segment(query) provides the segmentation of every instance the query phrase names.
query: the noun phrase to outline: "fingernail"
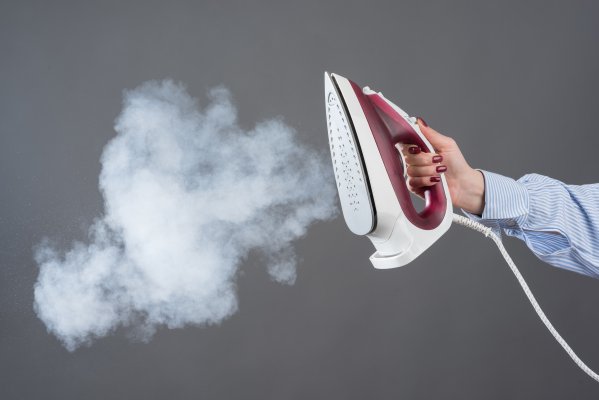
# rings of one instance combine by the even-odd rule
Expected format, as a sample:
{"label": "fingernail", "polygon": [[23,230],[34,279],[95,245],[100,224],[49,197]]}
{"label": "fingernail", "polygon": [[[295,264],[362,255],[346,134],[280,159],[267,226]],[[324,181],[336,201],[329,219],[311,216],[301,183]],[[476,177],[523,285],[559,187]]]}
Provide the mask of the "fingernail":
{"label": "fingernail", "polygon": [[417,117],[425,127],[428,127],[428,125],[425,120],[421,117]]}
{"label": "fingernail", "polygon": [[408,148],[409,153],[412,154],[419,154],[421,151],[422,150],[418,147],[416,146],[412,146]]}
{"label": "fingernail", "polygon": [[447,169],[447,167],[445,166],[440,166],[436,167],[436,172],[441,173],[446,171]]}
{"label": "fingernail", "polygon": [[437,155],[433,157],[432,160],[435,163],[440,163],[443,159],[443,157],[439,155]]}
{"label": "fingernail", "polygon": [[432,182],[440,182],[441,180],[441,178],[439,177],[431,177],[430,180]]}

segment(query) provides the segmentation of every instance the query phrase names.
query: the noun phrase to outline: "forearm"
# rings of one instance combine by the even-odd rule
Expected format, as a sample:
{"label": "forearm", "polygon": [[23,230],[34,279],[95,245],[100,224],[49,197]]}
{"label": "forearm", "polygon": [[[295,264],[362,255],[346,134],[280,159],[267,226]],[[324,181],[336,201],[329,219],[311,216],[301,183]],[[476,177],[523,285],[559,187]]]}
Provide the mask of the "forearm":
{"label": "forearm", "polygon": [[470,168],[460,181],[459,196],[453,201],[455,208],[460,208],[468,212],[479,216],[483,213],[485,202],[485,185],[483,173],[481,171]]}
{"label": "forearm", "polygon": [[599,229],[599,184],[578,186],[565,184],[557,180],[537,174],[528,174],[516,181],[508,177],[486,171],[480,171],[484,177],[484,205],[481,213],[477,215],[464,208],[461,208],[468,217],[490,227],[500,236],[502,232],[523,240],[536,256],[549,264],[572,271],[599,278]]}

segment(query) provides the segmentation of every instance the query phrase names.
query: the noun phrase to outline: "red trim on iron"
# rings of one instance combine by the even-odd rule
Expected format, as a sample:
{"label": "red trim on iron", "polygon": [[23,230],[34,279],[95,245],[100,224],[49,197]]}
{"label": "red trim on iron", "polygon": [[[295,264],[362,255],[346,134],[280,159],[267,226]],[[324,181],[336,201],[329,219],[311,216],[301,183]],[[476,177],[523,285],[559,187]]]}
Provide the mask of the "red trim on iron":
{"label": "red trim on iron", "polygon": [[443,220],[446,210],[446,196],[440,183],[425,189],[425,207],[420,213],[416,210],[412,201],[409,190],[404,177],[404,170],[398,151],[395,146],[397,143],[418,145],[425,152],[430,152],[422,140],[410,125],[384,100],[376,94],[366,96],[358,85],[350,81],[353,89],[365,114],[378,149],[397,198],[404,213],[411,223],[424,230],[432,230],[439,226]]}

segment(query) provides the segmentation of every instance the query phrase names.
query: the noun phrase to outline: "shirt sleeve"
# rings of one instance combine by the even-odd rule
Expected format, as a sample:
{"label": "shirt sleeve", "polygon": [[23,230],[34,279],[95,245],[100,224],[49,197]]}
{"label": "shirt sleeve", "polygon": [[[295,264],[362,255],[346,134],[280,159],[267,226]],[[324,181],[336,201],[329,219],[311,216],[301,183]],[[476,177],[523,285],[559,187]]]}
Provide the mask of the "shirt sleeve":
{"label": "shirt sleeve", "polygon": [[593,277],[599,278],[599,184],[577,185],[567,185],[555,179],[538,174],[527,174],[517,180],[484,170],[478,170],[483,174],[485,183],[485,205],[482,215],[477,215],[461,210],[467,217],[490,227],[499,237],[503,233],[523,240],[536,256],[550,265]]}

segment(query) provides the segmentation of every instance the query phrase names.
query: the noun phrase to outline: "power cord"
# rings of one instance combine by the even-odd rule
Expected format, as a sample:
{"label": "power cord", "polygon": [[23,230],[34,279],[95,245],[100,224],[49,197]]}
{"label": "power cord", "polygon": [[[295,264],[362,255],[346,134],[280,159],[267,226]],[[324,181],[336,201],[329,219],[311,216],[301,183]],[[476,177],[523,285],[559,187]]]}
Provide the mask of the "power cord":
{"label": "power cord", "polygon": [[519,283],[538,316],[556,340],[577,365],[581,369],[593,379],[599,383],[599,375],[589,368],[575,353],[565,340],[561,336],[546,316],[531,291],[520,272],[506,250],[499,236],[494,233],[491,228],[487,227],[482,224],[457,214],[453,214],[453,222],[474,230],[479,232],[490,238],[494,241]]}

